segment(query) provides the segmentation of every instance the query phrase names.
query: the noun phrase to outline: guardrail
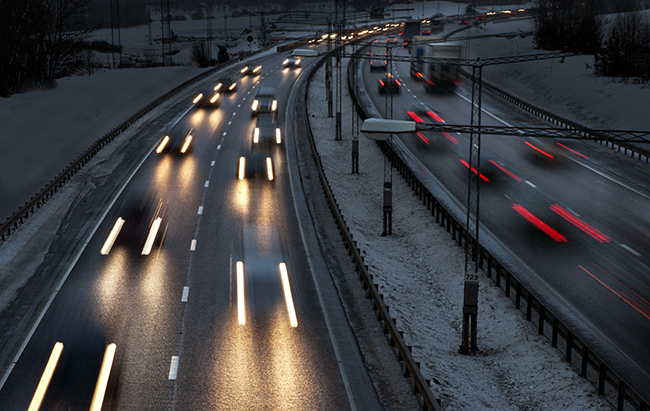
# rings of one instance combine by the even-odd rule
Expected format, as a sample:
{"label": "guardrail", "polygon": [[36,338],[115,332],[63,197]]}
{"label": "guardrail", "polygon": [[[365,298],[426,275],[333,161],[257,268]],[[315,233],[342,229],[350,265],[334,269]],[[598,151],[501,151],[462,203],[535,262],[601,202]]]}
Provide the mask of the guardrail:
{"label": "guardrail", "polygon": [[[320,180],[329,204],[346,246],[365,289],[367,297],[372,300],[373,308],[376,312],[377,318],[383,325],[383,332],[389,336],[391,346],[394,346],[398,354],[398,360],[403,362],[405,367],[405,376],[413,379],[415,392],[421,395],[425,410],[441,411],[441,407],[429,387],[430,381],[424,378],[420,370],[420,362],[416,361],[412,354],[412,347],[407,345],[403,338],[403,332],[398,329],[395,320],[389,313],[389,306],[384,303],[383,296],[379,291],[360,251],[352,235],[342,214],[323,169],[322,162],[314,141],[310,123],[306,121],[308,129],[308,136],[312,154],[317,166]],[[305,119],[309,118],[306,103],[311,80],[317,71],[325,62],[328,57],[324,56],[312,69],[309,73],[305,90],[301,103],[304,108]],[[330,53],[335,56],[337,49]]]}
{"label": "guardrail", "polygon": [[[575,122],[567,119],[535,106],[516,96],[495,86],[482,79],[482,85],[483,89],[488,91],[524,110],[544,120],[568,130],[586,130],[586,127]],[[590,134],[598,142],[602,145],[616,149],[620,152],[622,150],[627,156],[628,150],[633,159],[637,154],[639,160],[645,159],[645,163],[650,163],[650,150],[636,145],[622,142],[615,143],[608,140],[598,134]],[[462,75],[471,80],[471,74],[461,69]]]}
{"label": "guardrail", "polygon": [[32,215],[39,209],[103,148],[145,115],[158,106],[191,85],[212,75],[216,72],[264,50],[259,51],[217,66],[192,78],[152,101],[95,142],[92,146],[74,160],[57,176],[53,179],[38,193],[29,200],[0,227],[0,246],[12,234]]}
{"label": "guardrail", "polygon": [[[586,338],[579,338],[581,333],[566,325],[570,320],[563,321],[554,311],[555,304],[551,303],[552,299],[535,289],[535,282],[514,274],[485,247],[479,243],[479,266],[485,273],[488,278],[493,279],[493,284],[503,290],[506,296],[514,301],[516,308],[526,312],[526,320],[537,323],[538,334],[550,338],[552,347],[559,349],[562,342],[566,361],[578,366],[580,376],[586,379],[592,370],[597,377],[598,395],[613,395],[616,400],[617,410],[623,411],[626,403],[640,411],[650,411],[650,382],[633,380],[629,381],[620,376],[623,372],[615,370],[612,365],[601,359],[603,350],[596,344],[598,351],[585,342]],[[466,216],[464,212],[454,214],[433,193],[433,189],[426,185],[426,173],[414,171],[415,167],[410,167],[404,152],[393,146],[387,141],[377,141],[378,145],[391,164],[401,175],[438,224],[446,229],[458,246],[463,247],[466,232],[464,220]],[[363,119],[380,116],[374,106],[369,110],[368,104],[372,105],[366,93],[355,88],[354,83],[361,84],[356,78],[356,71],[350,63],[348,81],[349,91],[358,113]],[[618,361],[611,361],[616,365],[620,368]],[[580,358],[575,358],[574,353]]]}

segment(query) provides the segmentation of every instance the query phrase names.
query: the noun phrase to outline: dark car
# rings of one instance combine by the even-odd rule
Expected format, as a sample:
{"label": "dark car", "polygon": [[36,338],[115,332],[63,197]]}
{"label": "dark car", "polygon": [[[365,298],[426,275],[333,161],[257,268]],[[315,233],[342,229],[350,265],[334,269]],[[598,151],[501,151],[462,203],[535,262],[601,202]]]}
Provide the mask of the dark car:
{"label": "dark car", "polygon": [[229,76],[219,78],[215,87],[215,91],[222,93],[235,92],[237,85],[237,79],[235,75],[227,77]]}
{"label": "dark car", "polygon": [[255,76],[261,74],[262,66],[261,64],[253,63],[243,67],[240,71],[241,74],[245,76],[251,75]]}
{"label": "dark car", "polygon": [[195,134],[194,130],[190,125],[184,128],[178,125],[176,125],[170,129],[168,133],[164,136],[158,145],[156,151],[157,154],[166,153],[174,153],[185,154],[190,152],[192,148],[192,143]]}
{"label": "dark car", "polygon": [[277,113],[278,103],[275,97],[275,87],[269,86],[264,86],[259,88],[256,94],[251,107],[252,112],[251,113],[252,116],[256,116],[260,113]]}
{"label": "dark car", "polygon": [[300,67],[301,61],[301,59],[293,56],[294,55],[288,55],[283,61],[283,66],[287,68],[296,68]]}
{"label": "dark car", "polygon": [[220,102],[220,93],[217,91],[215,86],[207,85],[200,88],[194,96],[192,101],[195,106],[200,107],[217,107]]}
{"label": "dark car", "polygon": [[379,80],[379,93],[400,93],[400,89],[402,85],[400,81],[395,78],[391,73],[387,73],[383,78]]}
{"label": "dark car", "polygon": [[256,125],[253,134],[252,140],[254,144],[266,143],[268,146],[270,143],[281,144],[282,140],[280,127],[277,113],[260,113],[256,119]]}
{"label": "dark car", "polygon": [[108,255],[115,243],[123,244],[138,251],[142,255],[149,255],[157,244],[161,247],[166,227],[166,207],[162,200],[156,197],[153,191],[146,187],[136,187],[126,194],[119,209],[119,216],[101,250],[101,255]]}
{"label": "dark car", "polygon": [[257,176],[263,176],[269,181],[274,181],[274,166],[272,157],[267,144],[251,142],[251,147],[250,151],[241,155],[238,163],[237,178],[240,180],[255,178]]}

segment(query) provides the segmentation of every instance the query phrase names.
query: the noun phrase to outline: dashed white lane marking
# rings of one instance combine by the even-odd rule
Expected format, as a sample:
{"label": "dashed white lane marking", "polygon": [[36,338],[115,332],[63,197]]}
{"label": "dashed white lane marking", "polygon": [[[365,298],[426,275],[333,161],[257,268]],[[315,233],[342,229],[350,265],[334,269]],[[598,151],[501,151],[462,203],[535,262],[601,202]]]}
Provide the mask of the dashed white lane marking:
{"label": "dashed white lane marking", "polygon": [[185,302],[184,303],[188,301],[189,292],[189,288],[188,286],[184,286],[182,295],[181,302]]}
{"label": "dashed white lane marking", "polygon": [[622,247],[631,253],[638,257],[642,255],[641,254],[634,250],[630,247],[624,244],[620,244],[621,246]]}
{"label": "dashed white lane marking", "polygon": [[530,186],[534,188],[536,188],[536,185],[535,185],[529,181],[526,180],[525,182]]}
{"label": "dashed white lane marking", "polygon": [[196,246],[197,242],[196,239],[193,239],[191,243],[190,251],[191,249],[191,251],[195,251],[196,250]]}
{"label": "dashed white lane marking", "polygon": [[223,132],[222,136],[224,136],[225,137],[227,133],[228,132]]}
{"label": "dashed white lane marking", "polygon": [[169,374],[168,379],[171,380],[176,380],[178,369],[179,361],[179,357],[177,356],[172,356],[171,359]]}
{"label": "dashed white lane marking", "polygon": [[206,189],[209,185],[209,180],[206,180],[204,186]]}
{"label": "dashed white lane marking", "polygon": [[[216,162],[214,160],[211,162],[211,166],[215,166]],[[218,148],[222,147],[220,145],[219,144]]]}
{"label": "dashed white lane marking", "polygon": [[198,214],[201,215],[203,212],[203,206],[199,206],[198,210]]}

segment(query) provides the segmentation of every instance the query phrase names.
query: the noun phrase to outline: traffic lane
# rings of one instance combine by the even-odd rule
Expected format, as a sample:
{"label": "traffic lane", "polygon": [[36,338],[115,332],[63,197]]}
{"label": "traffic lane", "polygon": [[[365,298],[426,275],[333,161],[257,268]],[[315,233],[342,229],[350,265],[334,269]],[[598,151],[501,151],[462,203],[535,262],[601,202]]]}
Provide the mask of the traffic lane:
{"label": "traffic lane", "polygon": [[[602,215],[610,216],[612,207],[616,205],[616,199],[611,197],[612,192],[619,191],[615,188],[609,187],[609,195],[594,196],[592,192],[594,184],[602,186],[603,181],[594,181],[594,177],[598,180],[598,175],[582,167],[572,164],[549,164],[545,161],[537,159],[541,154],[535,153],[531,150],[520,155],[516,152],[512,153],[512,148],[517,146],[512,144],[513,138],[490,136],[484,136],[482,147],[483,162],[485,162],[486,149],[496,150],[501,155],[510,148],[511,154],[505,156],[509,159],[508,166],[512,169],[503,175],[514,185],[519,170],[532,170],[536,178],[531,180],[535,181],[540,180],[540,184],[551,192],[546,200],[532,207],[534,213],[545,212],[546,215],[551,214],[551,219],[556,223],[556,227],[560,232],[564,231],[571,241],[579,245],[575,251],[580,254],[597,258],[604,251],[588,241],[607,241],[608,237],[592,226],[597,224],[602,228],[607,228],[614,232],[621,225],[617,222],[607,218],[603,220]],[[637,266],[636,270],[631,270],[644,278],[647,271],[646,265],[642,261],[637,264],[629,264],[628,261],[631,255],[622,255],[616,265],[621,274],[617,276],[622,285],[626,283],[620,275],[627,276],[633,266]],[[627,316],[634,316],[636,311],[644,313],[647,308],[633,306],[636,304],[623,304],[621,308],[621,315],[630,310]],[[605,211],[600,207],[587,207],[583,213],[576,213],[573,209],[585,208],[585,203],[592,205],[594,200],[602,202],[602,198],[606,198]],[[565,204],[566,208],[555,203],[557,198],[571,200],[571,204]],[[635,231],[636,237],[644,237],[647,230],[640,228]],[[625,213],[629,216],[635,216],[635,228],[639,227],[637,213]],[[641,301],[645,301],[644,292],[637,289],[637,296]],[[553,212],[546,210],[550,207],[555,207],[552,209],[566,220],[552,216]],[[492,210],[488,200],[484,198],[481,206],[485,210],[486,205]],[[492,189],[494,184],[482,182],[483,192],[487,186]],[[580,157],[579,153],[567,149],[566,153]],[[618,202],[635,204],[639,201],[622,201],[619,197]],[[535,249],[535,244],[530,244],[531,248],[521,251],[528,252]],[[539,228],[529,225],[537,235]],[[606,251],[611,254],[617,254],[610,247]],[[621,238],[628,238],[625,232],[620,232]],[[495,118],[490,117],[487,122],[494,122]],[[504,166],[503,161],[497,159],[499,165]],[[530,194],[525,194],[523,198],[530,198]],[[585,306],[593,305],[586,300]],[[522,139],[517,139],[519,143],[523,146]],[[485,167],[481,167],[481,172],[485,172]],[[557,155],[558,148],[552,153]],[[648,226],[641,220],[642,226]],[[548,183],[548,188],[541,182]],[[571,232],[570,237],[565,230]],[[559,214],[558,208],[564,213]],[[486,224],[485,217],[482,222]],[[531,237],[530,232],[526,236]],[[586,223],[585,220],[593,223]],[[517,151],[522,151],[518,147]],[[545,170],[550,167],[550,171]],[[509,180],[510,176],[514,180]],[[563,184],[558,184],[559,180]],[[534,184],[529,184],[534,188]],[[636,330],[643,329],[637,327]],[[574,181],[565,181],[569,179]]]}
{"label": "traffic lane", "polygon": [[[278,230],[280,237],[300,238],[293,225],[293,235],[281,234],[287,231],[286,214],[293,209],[290,192],[279,195],[280,188],[287,185],[284,165],[279,164],[277,180],[273,182],[256,179],[239,181],[235,179],[236,159],[240,151],[250,143],[250,120],[237,115],[231,128],[240,132],[227,135],[214,173],[224,177],[215,181],[207,194],[193,267],[213,267],[205,270],[199,269],[192,273],[185,343],[181,355],[178,381],[179,403],[205,404],[205,407],[214,407],[216,398],[224,399],[218,407],[236,407],[237,400],[248,391],[261,390],[255,398],[273,403],[289,405],[281,401],[286,392],[266,393],[270,376],[275,376],[272,382],[282,385],[272,367],[277,367],[277,357],[295,358],[289,351],[301,352],[300,344],[292,343],[291,350],[278,352],[272,365],[266,357],[273,345],[266,346],[260,353],[259,347],[248,344],[249,351],[224,355],[239,348],[230,341],[231,335],[239,333],[238,323],[231,325],[228,321],[237,321],[233,307],[233,268],[237,248],[243,248],[236,239],[241,226],[258,226]],[[269,333],[268,328],[287,327],[287,309],[277,305],[278,299],[277,292],[266,295],[267,288],[257,284],[257,299],[251,303],[251,309],[273,303],[277,317],[273,316],[269,327],[261,327],[261,333]],[[229,381],[242,381],[235,373],[239,372],[236,359],[251,358],[251,366],[259,363],[259,374],[253,384],[231,385]],[[291,366],[301,389],[311,394],[302,398],[318,399],[311,386],[312,377],[304,374],[313,368],[305,368],[314,361],[301,361]],[[212,363],[201,357],[204,347],[221,344],[212,350],[216,354]],[[248,248],[261,248],[256,236],[249,236]],[[295,290],[296,310],[301,313],[301,290]],[[277,342],[288,345],[292,340],[290,331]],[[335,376],[339,379],[336,359],[329,361]],[[197,317],[215,318],[207,322],[200,318],[194,319],[194,310],[202,311]],[[312,354],[320,362],[324,349]],[[264,402],[256,403],[257,399],[249,399],[252,409]],[[336,396],[329,392],[320,401]],[[225,375],[212,378],[216,370]],[[205,263],[217,258],[221,263]],[[298,249],[299,243],[287,249]],[[283,159],[281,152],[274,158]],[[259,315],[267,310],[255,310]],[[293,258],[290,267],[296,266]],[[276,280],[275,291],[279,288]],[[193,370],[190,374],[183,370]],[[317,369],[324,367],[316,364]]]}
{"label": "traffic lane", "polygon": [[[138,259],[145,258],[138,255],[142,244],[137,244],[138,250],[134,250],[131,241],[123,242],[119,241],[112,255],[101,258],[110,262],[96,260],[105,237],[119,213],[118,209],[122,202],[119,198],[115,209],[108,217],[89,246],[72,273],[62,291],[76,287],[75,279],[79,272],[98,273],[99,302],[89,305],[101,311],[100,315],[87,308],[77,308],[81,312],[86,312],[105,325],[104,333],[112,340],[119,344],[118,355],[118,362],[125,357],[123,349],[131,345],[140,349],[147,346],[147,342],[159,340],[159,336],[145,332],[161,327],[154,324],[164,323],[166,318],[152,315],[156,313],[165,314],[164,305],[156,298],[152,301],[147,301],[157,294],[156,290],[163,282],[156,273],[164,273],[170,269],[158,253],[155,257],[161,266],[144,268]],[[184,189],[189,185],[187,179],[192,173],[192,165],[188,162],[177,164],[169,157],[159,163],[158,159],[150,158],[141,171],[142,176],[136,176],[134,180],[144,180],[138,185],[155,186],[161,196],[165,196],[172,184],[169,180],[170,175],[180,180],[180,194],[176,197],[187,198],[189,193]],[[129,302],[138,301],[138,297],[146,297],[144,306],[136,305],[131,311],[132,315],[124,315],[124,308],[129,309]],[[143,280],[138,274],[145,274],[144,283],[136,280],[135,289],[121,287],[123,283],[133,281],[134,277]],[[51,317],[46,317],[41,327],[55,333],[58,327],[48,325]],[[144,381],[141,375],[133,379],[135,384],[126,384],[131,388],[136,387]],[[116,368],[126,371],[121,381],[128,381],[130,367],[121,367]],[[136,353],[132,358],[143,360],[152,356]],[[137,337],[138,327],[144,322],[138,320],[145,320],[141,331],[145,336]],[[50,349],[49,344],[44,344],[41,351],[44,355]],[[151,363],[146,363],[140,370],[151,369]],[[168,217],[176,221],[180,220],[171,212]],[[138,293],[143,288],[155,294]],[[63,317],[62,322],[74,324],[74,320],[67,320]],[[145,313],[149,313],[154,317],[147,321]],[[21,374],[16,370],[11,379]],[[76,294],[85,294],[85,290],[78,290]],[[155,401],[146,400],[156,408]],[[85,257],[91,255],[90,262],[86,262]],[[35,337],[33,341],[38,345],[39,338]],[[130,193],[127,187],[124,198]],[[71,298],[67,301],[74,303],[76,299]],[[127,234],[130,229],[127,224],[125,230]],[[135,237],[139,240],[142,236],[138,233]],[[147,172],[152,166],[156,171]],[[56,313],[56,307],[52,307],[51,311]],[[139,319],[130,321],[126,317]],[[182,261],[175,258],[170,261]],[[132,290],[136,295],[129,295]],[[121,334],[121,338],[113,335]],[[124,245],[124,250],[118,250]]]}

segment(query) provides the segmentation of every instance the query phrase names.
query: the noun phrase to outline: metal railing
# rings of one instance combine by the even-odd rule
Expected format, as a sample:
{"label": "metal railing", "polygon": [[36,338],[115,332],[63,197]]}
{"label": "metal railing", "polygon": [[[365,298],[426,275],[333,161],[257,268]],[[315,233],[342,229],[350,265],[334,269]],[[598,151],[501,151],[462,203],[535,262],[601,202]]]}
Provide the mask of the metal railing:
{"label": "metal railing", "polygon": [[[623,411],[626,403],[640,411],[650,411],[650,382],[646,381],[630,380],[630,375],[621,376],[625,371],[616,371],[615,367],[602,359],[607,354],[593,349],[585,342],[586,338],[579,338],[580,332],[568,326],[569,320],[563,321],[554,311],[562,312],[551,301],[552,299],[537,290],[535,282],[514,274],[485,247],[479,243],[479,266],[494,285],[502,289],[507,297],[513,300],[516,308],[526,312],[526,320],[537,323],[538,334],[550,338],[552,347],[561,349],[560,343],[564,349],[565,360],[578,366],[580,376],[587,378],[590,371],[595,372],[599,395],[613,395],[616,400],[617,410]],[[433,193],[433,189],[427,186],[427,174],[408,160],[405,151],[397,145],[392,146],[386,141],[377,141],[378,145],[391,164],[401,175],[438,224],[446,229],[458,246],[464,247],[465,234],[464,211],[459,210],[450,211]],[[352,63],[349,67],[348,84],[350,95],[362,119],[373,117],[381,117],[361,85],[356,94],[353,83],[364,84],[355,78],[358,71]],[[619,366],[619,362],[615,360],[611,362]]]}
{"label": "metal railing", "polygon": [[29,200],[11,216],[7,220],[0,228],[0,246],[12,234],[30,217],[38,210],[55,194],[103,148],[152,110],[191,85],[212,75],[218,71],[262,51],[258,51],[248,55],[219,65],[188,80],[152,101],[99,139],[54,178],[38,193]]}
{"label": "metal railing", "polygon": [[[483,80],[482,85],[483,89],[492,93],[498,97],[546,121],[559,126],[568,130],[586,130],[586,127],[575,122],[552,113],[529,103],[522,99]],[[638,146],[634,144],[622,142],[612,142],[597,134],[590,136],[602,145],[622,151],[627,155],[629,153],[633,159],[636,155],[639,160],[645,160],[645,163],[650,163],[650,149]],[[471,74],[461,69],[460,71],[467,79],[471,80]]]}
{"label": "metal railing", "polygon": [[[389,338],[390,344],[397,350],[398,360],[404,363],[406,377],[412,377],[414,384],[414,392],[421,395],[425,410],[441,410],[438,400],[434,398],[429,386],[430,381],[424,377],[420,370],[420,362],[416,361],[412,354],[412,347],[406,344],[403,338],[403,332],[398,329],[395,320],[389,313],[389,306],[384,303],[383,296],[379,291],[359,249],[342,214],[324,171],[321,159],[315,144],[310,124],[308,120],[309,116],[306,103],[309,90],[309,84],[315,73],[325,63],[326,56],[315,64],[309,73],[304,95],[300,96],[303,100],[298,105],[304,106],[304,116],[308,129],[308,136],[312,154],[318,170],[320,180],[331,210],[342,235],[344,243],[355,265],[355,269],[359,274],[359,278],[362,282],[367,296],[371,301],[379,321],[383,323],[383,331]],[[333,50],[331,55],[336,55],[337,50]]]}

